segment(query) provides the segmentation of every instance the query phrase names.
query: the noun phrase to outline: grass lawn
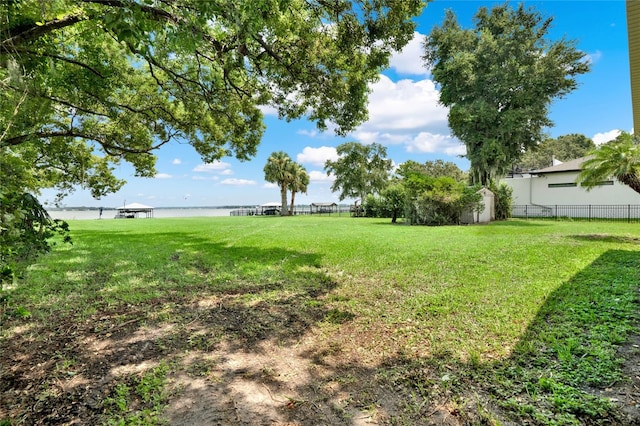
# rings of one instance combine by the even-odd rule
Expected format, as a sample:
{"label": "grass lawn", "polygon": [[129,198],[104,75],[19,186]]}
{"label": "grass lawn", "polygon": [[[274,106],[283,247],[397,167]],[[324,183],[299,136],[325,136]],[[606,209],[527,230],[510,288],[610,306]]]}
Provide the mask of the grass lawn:
{"label": "grass lawn", "polygon": [[377,218],[303,217],[236,217],[70,221],[74,245],[59,245],[32,265],[22,279],[5,290],[6,301],[0,307],[0,425],[37,424],[323,424],[358,424],[363,420],[385,424],[628,424],[639,421],[638,293],[640,278],[640,225],[619,223],[508,221],[484,226],[450,227],[409,227]]}

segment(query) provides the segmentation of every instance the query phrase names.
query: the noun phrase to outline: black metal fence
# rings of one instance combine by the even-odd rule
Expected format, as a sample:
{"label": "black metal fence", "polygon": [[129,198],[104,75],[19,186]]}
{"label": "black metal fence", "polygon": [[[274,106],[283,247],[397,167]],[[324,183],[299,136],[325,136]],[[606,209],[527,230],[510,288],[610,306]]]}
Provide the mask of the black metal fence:
{"label": "black metal fence", "polygon": [[512,217],[516,218],[533,219],[572,220],[592,221],[633,222],[640,223],[640,205],[514,205],[512,208]]}

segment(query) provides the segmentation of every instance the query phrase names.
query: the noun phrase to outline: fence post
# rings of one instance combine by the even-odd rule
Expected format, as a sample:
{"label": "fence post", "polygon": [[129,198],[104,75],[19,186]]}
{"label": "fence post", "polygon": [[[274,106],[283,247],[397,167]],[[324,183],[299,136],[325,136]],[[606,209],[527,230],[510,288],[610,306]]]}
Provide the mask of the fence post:
{"label": "fence post", "polygon": [[589,210],[588,218],[588,222],[592,221],[591,220],[591,207],[592,207],[589,203],[589,207],[588,212]]}
{"label": "fence post", "polygon": [[559,220],[558,215],[558,205],[555,205],[555,218],[557,222]]}
{"label": "fence post", "polygon": [[629,203],[628,208],[628,223],[631,223],[631,206]]}

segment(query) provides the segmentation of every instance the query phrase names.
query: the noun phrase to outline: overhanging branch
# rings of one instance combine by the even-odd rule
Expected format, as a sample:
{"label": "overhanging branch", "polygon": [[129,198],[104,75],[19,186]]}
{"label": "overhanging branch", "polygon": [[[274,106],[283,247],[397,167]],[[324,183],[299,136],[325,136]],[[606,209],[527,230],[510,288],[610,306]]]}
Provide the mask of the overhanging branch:
{"label": "overhanging branch", "polygon": [[169,137],[155,145],[143,149],[131,148],[113,144],[98,135],[94,135],[70,129],[62,131],[43,131],[11,137],[0,143],[0,148],[19,145],[31,139],[66,138],[80,138],[97,142],[104,148],[107,154],[115,156],[123,153],[136,154],[149,154],[163,145],[169,142],[175,134],[171,134]]}
{"label": "overhanging branch", "polygon": [[4,39],[0,42],[0,53],[10,53],[20,46],[24,44],[37,39],[57,29],[73,25],[81,21],[89,19],[88,17],[82,13],[76,13],[60,19],[55,19],[40,25],[35,24],[22,30],[18,34],[12,35],[10,34],[8,38]]}
{"label": "overhanging branch", "polygon": [[28,50],[15,49],[14,53],[23,54],[35,56],[42,56],[47,57],[76,65],[80,67],[88,70],[100,78],[104,78],[104,76],[97,70],[93,67],[87,64],[71,58],[66,57],[45,52],[35,52]]}

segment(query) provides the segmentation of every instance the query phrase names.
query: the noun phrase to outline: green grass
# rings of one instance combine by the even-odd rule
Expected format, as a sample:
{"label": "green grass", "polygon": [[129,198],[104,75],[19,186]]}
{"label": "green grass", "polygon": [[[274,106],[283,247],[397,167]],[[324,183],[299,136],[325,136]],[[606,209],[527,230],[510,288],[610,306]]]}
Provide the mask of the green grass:
{"label": "green grass", "polygon": [[[159,417],[166,402],[167,395],[165,395],[166,376],[169,369],[164,364],[146,372],[140,377],[133,376],[125,378],[115,386],[111,396],[105,400],[105,407],[107,415],[106,425],[120,425],[124,426],[157,424],[162,421]],[[133,405],[144,406],[136,410]]]}
{"label": "green grass", "polygon": [[[118,323],[174,321],[188,323],[196,318],[185,307],[208,295],[232,298],[235,306],[277,308],[286,313],[295,312],[300,329],[314,325],[331,335],[347,324],[367,338],[358,344],[382,363],[377,371],[380,380],[402,384],[410,394],[425,400],[444,394],[464,407],[472,399],[469,395],[485,395],[472,411],[485,422],[497,422],[496,418],[535,424],[576,424],[616,418],[615,408],[607,400],[593,396],[587,389],[607,387],[624,380],[617,349],[637,327],[640,244],[640,226],[621,223],[576,223],[516,220],[483,226],[459,227],[410,227],[376,219],[328,217],[257,218],[256,217],[70,221],[74,245],[60,245],[30,268],[23,282],[9,289],[9,300],[2,310],[4,339],[11,338],[15,322],[84,321],[107,316]],[[242,309],[245,327],[212,329],[207,335],[192,336],[189,345],[205,350],[224,338],[258,339],[267,336],[286,337],[276,314],[267,322],[252,320],[255,310]],[[135,416],[127,411],[136,386],[124,382],[107,400],[112,423]],[[152,414],[158,412],[158,400],[153,400]],[[100,322],[93,329],[100,333]]]}

